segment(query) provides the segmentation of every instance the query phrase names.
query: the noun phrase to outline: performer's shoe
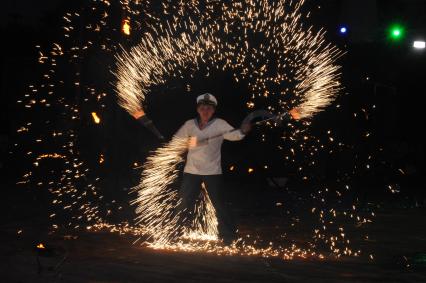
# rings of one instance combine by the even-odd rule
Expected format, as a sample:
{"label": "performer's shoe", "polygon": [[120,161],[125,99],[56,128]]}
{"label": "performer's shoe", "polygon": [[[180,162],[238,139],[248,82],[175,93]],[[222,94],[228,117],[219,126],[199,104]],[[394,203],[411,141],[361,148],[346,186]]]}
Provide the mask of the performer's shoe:
{"label": "performer's shoe", "polygon": [[230,237],[223,237],[222,241],[225,246],[228,246],[232,244],[234,240],[234,238]]}
{"label": "performer's shoe", "polygon": [[227,246],[232,244],[236,239],[236,235],[233,233],[225,233],[227,234],[223,234],[221,238],[222,238],[223,244]]}

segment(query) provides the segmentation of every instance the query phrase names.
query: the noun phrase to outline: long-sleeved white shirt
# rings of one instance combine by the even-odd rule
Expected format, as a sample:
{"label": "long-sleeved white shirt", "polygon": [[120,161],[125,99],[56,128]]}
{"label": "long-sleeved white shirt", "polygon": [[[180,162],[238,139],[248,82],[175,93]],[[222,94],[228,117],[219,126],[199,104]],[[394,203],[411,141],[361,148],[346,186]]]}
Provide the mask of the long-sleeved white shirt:
{"label": "long-sleeved white shirt", "polygon": [[200,175],[213,175],[222,174],[221,161],[221,146],[224,139],[232,141],[237,141],[242,139],[246,136],[239,130],[231,131],[235,129],[223,119],[215,118],[208,123],[202,130],[199,127],[197,119],[192,119],[185,122],[183,126],[179,129],[175,135],[176,137],[183,138],[196,137],[198,142],[207,140],[208,141],[197,145],[196,147],[189,149],[187,156],[186,164],[184,170],[185,173]]}

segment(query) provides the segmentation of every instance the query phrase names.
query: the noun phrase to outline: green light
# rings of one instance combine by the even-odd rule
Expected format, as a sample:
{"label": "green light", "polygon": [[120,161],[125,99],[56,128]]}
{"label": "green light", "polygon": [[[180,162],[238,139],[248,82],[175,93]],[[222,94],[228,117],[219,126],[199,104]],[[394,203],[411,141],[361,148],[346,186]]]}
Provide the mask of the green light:
{"label": "green light", "polygon": [[404,28],[402,26],[398,25],[394,25],[390,27],[390,35],[391,39],[395,40],[399,40],[403,38],[404,34]]}

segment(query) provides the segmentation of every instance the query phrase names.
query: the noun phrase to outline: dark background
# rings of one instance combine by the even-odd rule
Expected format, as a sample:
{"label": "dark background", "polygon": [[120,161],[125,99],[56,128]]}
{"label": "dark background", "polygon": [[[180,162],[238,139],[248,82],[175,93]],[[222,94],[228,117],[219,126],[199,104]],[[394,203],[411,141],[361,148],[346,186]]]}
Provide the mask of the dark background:
{"label": "dark background", "polygon": [[[407,206],[423,204],[425,199],[424,164],[424,110],[423,99],[426,68],[426,51],[415,51],[411,46],[414,38],[426,39],[426,1],[418,0],[338,1],[330,0],[316,1],[310,0],[307,7],[313,10],[313,25],[325,27],[330,40],[347,52],[342,60],[344,93],[335,101],[340,108],[332,107],[315,117],[310,133],[327,142],[327,130],[332,130],[335,139],[344,143],[344,147],[329,154],[327,149],[317,157],[317,166],[301,173],[297,169],[306,157],[298,155],[295,163],[284,162],[275,147],[257,142],[262,129],[255,129],[252,135],[240,143],[224,143],[223,159],[226,176],[239,195],[246,194],[249,188],[257,196],[263,192],[269,177],[289,177],[288,187],[309,194],[310,189],[318,184],[340,186],[348,183],[354,188],[353,197],[365,204],[370,201]],[[3,37],[1,48],[1,165],[4,208],[11,215],[22,205],[28,204],[32,211],[43,211],[48,196],[44,193],[35,192],[29,188],[16,187],[15,183],[24,171],[25,156],[16,155],[13,144],[17,142],[16,129],[29,118],[16,103],[28,90],[28,85],[39,82],[41,73],[34,45],[48,45],[62,34],[61,25],[62,15],[67,11],[80,8],[84,1],[4,1],[1,12],[1,33]],[[83,158],[102,179],[107,198],[128,202],[126,188],[136,184],[138,179],[137,171],[131,169],[133,162],[142,162],[149,152],[160,144],[152,135],[133,121],[126,112],[118,107],[112,96],[107,100],[108,110],[102,112],[103,126],[95,128],[88,114],[77,128],[80,134],[79,145]],[[183,88],[159,89],[155,96],[149,97],[148,113],[162,132],[169,138],[185,120],[195,116],[194,101],[197,94],[208,91],[219,98],[219,115],[237,127],[246,114],[243,100],[239,98],[246,91],[244,86],[236,85],[227,73],[215,73],[208,80],[194,78],[190,95],[180,95]],[[110,76],[106,70],[114,64],[111,59],[94,56],[82,64],[83,76],[105,78]],[[406,37],[398,43],[388,40],[386,31],[389,25],[397,21],[406,27]],[[345,23],[350,29],[347,36],[338,35],[338,26]],[[106,156],[103,168],[96,168],[100,152]],[[396,195],[389,193],[388,185],[398,186],[401,192]],[[77,101],[86,114],[91,112],[91,106]],[[260,205],[269,206],[270,202],[262,203],[262,197],[256,198]],[[37,115],[48,117],[52,113],[41,111]],[[228,172],[229,165],[236,165],[236,170]],[[248,167],[256,169],[252,175],[247,172]],[[310,177],[307,182],[302,179],[306,174]],[[263,165],[268,165],[268,170],[263,170]],[[102,83],[106,90],[110,85]],[[9,211],[8,205],[16,207]]]}

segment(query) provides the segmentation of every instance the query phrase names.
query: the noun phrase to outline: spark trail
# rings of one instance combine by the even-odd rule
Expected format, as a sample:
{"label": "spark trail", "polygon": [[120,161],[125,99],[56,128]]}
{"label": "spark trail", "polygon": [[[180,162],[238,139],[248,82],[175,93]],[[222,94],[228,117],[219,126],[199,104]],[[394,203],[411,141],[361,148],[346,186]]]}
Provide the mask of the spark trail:
{"label": "spark trail", "polygon": [[[61,221],[56,218],[64,212],[71,217],[66,225],[73,228],[86,227],[90,230],[106,229],[112,232],[131,234],[149,241],[151,247],[178,250],[196,250],[224,254],[251,254],[289,258],[296,256],[322,256],[316,247],[317,243],[324,243],[335,256],[360,254],[350,246],[348,236],[340,223],[348,219],[359,225],[370,222],[370,216],[362,216],[355,204],[350,208],[336,209],[330,192],[342,199],[351,187],[345,186],[334,191],[319,184],[312,192],[312,213],[319,221],[312,230],[312,241],[301,247],[297,245],[260,247],[253,236],[237,240],[230,248],[217,245],[217,228],[214,210],[203,189],[193,225],[184,232],[185,237],[195,241],[171,243],[177,231],[170,210],[176,201],[177,168],[183,161],[186,149],[180,141],[172,140],[153,153],[144,166],[140,184],[135,187],[133,204],[137,207],[137,225],[127,223],[117,224],[106,222],[107,215],[116,211],[105,208],[107,204],[95,168],[90,167],[81,155],[78,143],[81,125],[93,120],[99,127],[106,123],[102,115],[116,105],[108,105],[108,100],[114,93],[109,84],[99,84],[97,78],[83,77],[82,62],[90,60],[93,53],[104,58],[115,57],[116,65],[111,67],[115,76],[114,87],[119,105],[131,114],[146,107],[146,95],[154,95],[149,91],[155,86],[168,84],[171,79],[185,80],[189,77],[208,77],[214,72],[230,72],[236,82],[246,85],[249,91],[243,99],[248,109],[265,108],[277,115],[297,107],[304,122],[288,125],[292,132],[281,137],[276,145],[285,162],[296,164],[296,156],[306,156],[306,164],[296,165],[303,181],[309,177],[303,174],[309,168],[315,168],[319,153],[331,153],[347,146],[336,138],[334,132],[328,130],[326,140],[311,135],[306,131],[313,116],[330,106],[341,91],[341,67],[337,61],[344,53],[325,39],[325,31],[308,25],[310,13],[303,12],[305,1],[217,1],[123,1],[91,0],[81,11],[65,13],[63,17],[63,35],[48,46],[37,46],[38,60],[43,69],[42,78],[30,86],[25,96],[17,101],[31,119],[20,124],[16,133],[21,137],[14,150],[23,154],[30,165],[18,184],[48,189],[52,194],[52,220],[55,229]],[[126,27],[123,35],[113,15],[121,9]],[[99,167],[104,165],[105,155],[101,152],[99,156]],[[131,48],[129,38],[138,38],[138,43]],[[47,119],[39,119],[38,111],[45,111]],[[270,138],[262,135],[261,142]]]}

